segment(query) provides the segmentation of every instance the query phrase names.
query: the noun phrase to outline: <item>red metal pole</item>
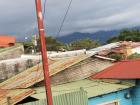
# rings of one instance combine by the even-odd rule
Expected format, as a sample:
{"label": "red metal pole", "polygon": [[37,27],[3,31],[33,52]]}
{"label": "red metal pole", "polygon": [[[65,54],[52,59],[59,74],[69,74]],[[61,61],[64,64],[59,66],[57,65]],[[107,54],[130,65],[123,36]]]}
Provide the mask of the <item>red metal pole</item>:
{"label": "red metal pole", "polygon": [[41,4],[41,0],[35,0],[36,2],[36,10],[37,14],[38,26],[40,39],[41,47],[42,58],[43,64],[44,75],[45,83],[46,93],[47,105],[53,105],[52,98],[51,88],[51,84],[49,76],[49,70],[48,65],[47,52],[45,40],[45,34],[43,20],[42,9]]}

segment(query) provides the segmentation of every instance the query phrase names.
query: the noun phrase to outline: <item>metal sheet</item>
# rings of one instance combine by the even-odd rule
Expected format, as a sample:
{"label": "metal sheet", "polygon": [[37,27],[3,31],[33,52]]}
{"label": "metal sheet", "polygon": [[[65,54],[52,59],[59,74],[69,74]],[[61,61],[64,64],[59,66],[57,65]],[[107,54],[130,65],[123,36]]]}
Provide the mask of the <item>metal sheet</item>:
{"label": "metal sheet", "polygon": [[[57,96],[53,96],[53,105],[88,105],[88,103],[87,92],[82,90],[81,91],[77,91],[69,93],[63,94]],[[40,100],[38,101],[24,104],[21,105],[46,105],[46,100]]]}
{"label": "metal sheet", "polygon": [[[85,80],[75,81],[77,82],[72,82],[60,85],[54,86],[52,88],[52,92],[53,96],[55,96],[66,93],[70,93],[76,90],[77,90],[82,87],[86,92],[87,90],[88,96],[88,98],[95,97],[101,95],[107,94],[113,92],[114,92],[125,89],[129,88],[134,86],[134,84],[120,84],[112,83],[102,82],[98,80],[93,80],[83,79]],[[38,99],[42,99],[45,98],[45,91],[44,87],[42,88],[35,89],[37,93],[30,96]]]}
{"label": "metal sheet", "polygon": [[95,75],[92,76],[93,79],[140,79],[140,59],[137,59],[135,60],[121,61],[114,64],[114,65],[107,68],[100,72]]}
{"label": "metal sheet", "polygon": [[119,46],[121,43],[120,42],[116,42],[114,43],[113,43],[101,46],[101,47],[94,48],[89,51],[92,51],[99,52],[104,50],[108,50]]}
{"label": "metal sheet", "polygon": [[[38,64],[40,65],[37,65],[29,69],[28,69],[21,73],[7,80],[0,84],[0,88],[3,89],[10,89],[25,88],[29,87],[38,82],[42,81],[44,79],[42,67],[42,64]],[[50,76],[54,75],[63,70],[83,60],[89,57],[89,55],[78,55],[80,56],[68,57],[60,59],[57,59],[49,60],[50,64],[49,62]]]}
{"label": "metal sheet", "polygon": [[33,94],[35,91],[31,89],[22,89],[16,90],[18,89],[14,90],[1,90],[0,88],[0,105],[8,105],[8,101],[7,98],[10,97],[10,100],[9,101],[11,105],[15,104],[20,101],[29,96]]}

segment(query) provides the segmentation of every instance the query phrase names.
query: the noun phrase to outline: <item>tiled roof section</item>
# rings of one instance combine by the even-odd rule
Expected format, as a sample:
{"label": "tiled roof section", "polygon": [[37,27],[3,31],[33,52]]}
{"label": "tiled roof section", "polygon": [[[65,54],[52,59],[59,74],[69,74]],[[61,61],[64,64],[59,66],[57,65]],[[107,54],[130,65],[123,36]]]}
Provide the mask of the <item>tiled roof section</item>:
{"label": "tiled roof section", "polygon": [[[110,83],[102,82],[97,80],[93,80],[83,79],[85,80],[75,81],[77,82],[72,82],[60,85],[54,86],[52,88],[52,92],[53,96],[56,96],[61,94],[73,92],[80,89],[82,87],[86,92],[87,90],[88,96],[88,98],[95,97],[101,95],[107,94],[113,92],[114,92],[125,89],[129,88],[134,86],[134,84],[128,85],[120,84]],[[45,91],[44,87],[42,88],[35,89],[37,93],[30,96],[38,99],[42,99],[45,98]]]}
{"label": "tiled roof section", "polygon": [[6,47],[11,45],[9,44],[15,44],[16,40],[16,37],[12,36],[0,36],[0,47]]}
{"label": "tiled roof section", "polygon": [[135,59],[137,60],[122,61],[117,63],[112,66],[111,66],[100,72],[95,75],[92,76],[92,78],[96,78],[101,79],[101,78],[108,79],[140,79],[140,59]]}
{"label": "tiled roof section", "polygon": [[33,94],[34,93],[36,92],[32,89],[23,89],[9,90],[1,90],[0,88],[0,105],[8,105],[8,101],[7,98],[10,97],[10,100],[9,101],[11,105],[18,103],[18,102],[23,100],[25,98]]}
{"label": "tiled roof section", "polygon": [[[22,88],[26,88],[31,86],[38,82],[42,81],[44,78],[42,67],[42,64],[38,64],[40,65],[37,65],[29,69],[28,69],[21,73],[11,78],[6,81],[5,81],[2,83],[0,83],[0,88],[3,89],[9,89]],[[50,63],[49,64],[50,76],[54,75],[61,71],[62,71],[67,68],[85,59],[89,57],[88,55],[78,55],[80,56],[68,57],[60,59],[57,59],[49,60]]]}

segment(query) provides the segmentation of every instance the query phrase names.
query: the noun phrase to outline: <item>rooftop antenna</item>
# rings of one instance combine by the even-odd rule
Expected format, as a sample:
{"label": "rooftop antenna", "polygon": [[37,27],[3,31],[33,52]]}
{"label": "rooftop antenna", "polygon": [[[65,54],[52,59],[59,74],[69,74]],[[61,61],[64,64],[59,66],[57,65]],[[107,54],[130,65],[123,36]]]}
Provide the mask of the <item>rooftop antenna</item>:
{"label": "rooftop antenna", "polygon": [[43,21],[42,8],[41,4],[41,0],[35,0],[36,6],[37,19],[38,23],[38,27],[40,40],[41,46],[42,59],[43,65],[44,75],[45,85],[46,93],[47,105],[53,105],[52,97],[51,88],[51,84],[49,76],[49,70],[48,63],[47,52],[45,40],[45,34]]}

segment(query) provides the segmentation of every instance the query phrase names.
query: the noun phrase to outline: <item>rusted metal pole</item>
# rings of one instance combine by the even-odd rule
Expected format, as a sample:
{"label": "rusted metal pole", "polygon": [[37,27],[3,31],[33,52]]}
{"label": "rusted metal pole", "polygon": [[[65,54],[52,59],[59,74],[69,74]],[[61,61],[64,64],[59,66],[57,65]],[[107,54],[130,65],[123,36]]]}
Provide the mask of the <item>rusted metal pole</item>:
{"label": "rusted metal pole", "polygon": [[52,98],[51,88],[51,84],[49,76],[49,69],[48,65],[47,52],[45,38],[45,34],[43,20],[42,9],[41,4],[41,0],[35,0],[36,2],[36,10],[37,14],[38,26],[39,33],[41,46],[42,59],[43,65],[44,75],[45,83],[46,93],[47,105],[53,105]]}

